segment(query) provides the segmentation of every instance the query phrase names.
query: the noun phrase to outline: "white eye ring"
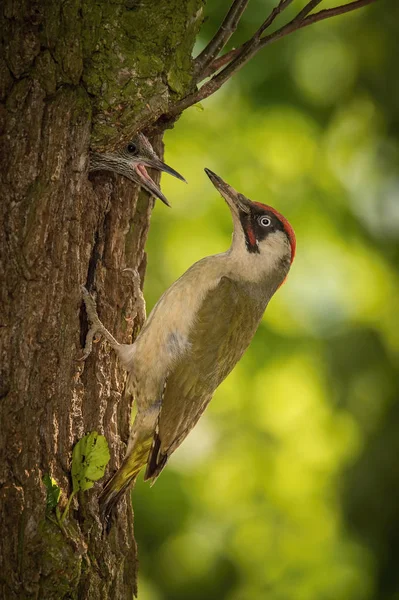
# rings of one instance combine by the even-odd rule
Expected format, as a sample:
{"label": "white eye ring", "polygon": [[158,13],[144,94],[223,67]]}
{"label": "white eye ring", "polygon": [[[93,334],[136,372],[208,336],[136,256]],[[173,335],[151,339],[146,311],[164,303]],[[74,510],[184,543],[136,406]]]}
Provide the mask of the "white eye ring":
{"label": "white eye ring", "polygon": [[270,218],[266,216],[263,216],[259,218],[259,222],[261,226],[265,227],[269,227],[271,224],[271,220]]}

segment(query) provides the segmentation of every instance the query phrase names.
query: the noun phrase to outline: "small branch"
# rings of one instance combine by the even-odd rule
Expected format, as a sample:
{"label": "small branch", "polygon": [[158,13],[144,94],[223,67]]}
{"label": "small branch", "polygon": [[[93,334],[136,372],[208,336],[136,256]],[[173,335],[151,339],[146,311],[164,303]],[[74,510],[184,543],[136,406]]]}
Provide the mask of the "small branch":
{"label": "small branch", "polygon": [[201,75],[204,69],[216,58],[219,53],[225,46],[237,27],[240,19],[247,6],[249,0],[234,0],[226,16],[219,29],[204,49],[194,61],[195,71],[202,79]]}
{"label": "small branch", "polygon": [[[259,39],[266,29],[272,24],[279,14],[284,11],[285,8],[291,4],[293,0],[280,0],[279,4],[273,9],[267,18],[258,30],[253,36],[255,39]],[[321,1],[323,0],[318,0]]]}
{"label": "small branch", "polygon": [[[214,60],[205,71],[201,80],[211,75],[219,70],[224,66],[233,61],[244,49],[248,47],[255,38],[259,39],[260,35],[272,24],[275,19],[293,0],[285,0],[283,3],[282,0],[276,8],[272,12],[253,37],[245,43],[239,48],[233,50]],[[290,23],[292,25],[295,23],[301,22],[314,8],[324,0],[311,0]]]}
{"label": "small branch", "polygon": [[290,22],[272,34],[269,35],[262,38],[258,50],[279,39],[295,31],[312,24],[326,19],[353,11],[363,7],[376,1],[377,0],[357,0],[345,5],[322,10],[312,15],[307,16],[301,20],[299,19],[300,15],[304,16],[310,12],[321,0],[311,0],[297,16]]}
{"label": "small branch", "polygon": [[[295,31],[320,21],[356,10],[370,4],[377,0],[356,0],[348,4],[328,9],[323,10],[311,15],[308,13],[323,0],[310,0],[301,12],[290,22],[274,32],[264,37],[256,37],[258,32],[238,49],[234,50],[227,54],[231,59],[227,66],[199,89],[181,100],[176,105],[172,106],[166,117],[173,118],[192,105],[200,102],[214,93],[233,75],[237,72],[262,48]],[[281,0],[276,10],[280,7],[280,11],[288,5],[287,0],[284,5],[284,0]],[[260,31],[271,17],[270,15],[258,31]],[[219,63],[225,58],[221,57]]]}
{"label": "small branch", "polygon": [[214,54],[213,59],[207,61],[203,64],[201,69],[198,73],[197,83],[201,81],[227,64],[241,52],[244,47],[251,43],[253,39],[259,39],[264,31],[272,24],[279,14],[281,14],[285,8],[291,4],[294,0],[280,0],[278,5],[274,8],[261,26],[251,39],[244,44],[239,49],[235,49],[218,58],[217,57],[218,52],[222,50],[226,43]]}
{"label": "small branch", "polygon": [[225,66],[235,58],[236,58],[243,48],[248,42],[245,42],[241,47],[233,49],[221,56],[215,59],[202,73],[200,81],[210,76],[221,69],[221,68]]}
{"label": "small branch", "polygon": [[322,20],[350,12],[366,6],[376,1],[377,0],[357,0],[348,4],[328,9],[325,9],[307,17],[301,27],[307,26]]}
{"label": "small branch", "polygon": [[297,22],[301,21],[319,4],[324,0],[310,0],[301,11],[300,11],[292,22]]}

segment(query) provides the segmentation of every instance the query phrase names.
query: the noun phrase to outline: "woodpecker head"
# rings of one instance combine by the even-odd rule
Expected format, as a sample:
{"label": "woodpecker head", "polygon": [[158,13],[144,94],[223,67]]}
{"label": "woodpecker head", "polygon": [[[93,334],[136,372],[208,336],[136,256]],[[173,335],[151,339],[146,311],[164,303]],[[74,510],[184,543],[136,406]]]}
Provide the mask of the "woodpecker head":
{"label": "woodpecker head", "polygon": [[288,270],[294,258],[296,249],[296,240],[294,231],[287,219],[272,207],[257,202],[253,202],[237,191],[209,169],[204,170],[215,187],[226,201],[232,213],[234,228],[232,250],[239,252],[243,255],[251,255],[260,259],[265,259],[281,265]]}
{"label": "woodpecker head", "polygon": [[154,196],[158,198],[168,206],[170,206],[168,201],[158,186],[152,179],[148,173],[146,167],[148,167],[168,173],[185,182],[187,181],[175,170],[161,161],[153,149],[149,141],[143,134],[139,133],[133,140],[120,149],[113,152],[105,153],[92,152],[90,155],[90,171],[106,170],[114,172],[126,177],[141,186]]}

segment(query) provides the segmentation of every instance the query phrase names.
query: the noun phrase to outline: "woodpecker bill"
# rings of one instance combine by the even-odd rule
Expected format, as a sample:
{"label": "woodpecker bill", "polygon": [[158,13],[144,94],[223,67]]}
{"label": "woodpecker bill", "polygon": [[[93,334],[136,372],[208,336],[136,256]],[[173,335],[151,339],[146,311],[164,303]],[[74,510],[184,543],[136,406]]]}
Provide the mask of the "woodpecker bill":
{"label": "woodpecker bill", "polygon": [[[120,468],[107,483],[100,496],[101,513],[107,524],[114,507],[123,494],[135,480],[140,470],[146,466],[144,479],[154,481],[158,477],[171,455],[194,427],[210,401],[216,389],[238,362],[251,342],[270,299],[285,280],[295,255],[296,244],[294,231],[288,221],[272,207],[250,200],[235,190],[210,170],[205,169],[210,180],[226,201],[231,211],[234,229],[231,247],[226,252],[204,258],[192,266],[161,296],[134,343],[130,345],[119,344],[99,321],[93,299],[83,287],[83,295],[91,328],[88,336],[91,340],[96,332],[103,334],[115,350],[128,372],[127,391],[132,394],[137,405],[137,413],[131,429],[126,455]],[[91,345],[86,344],[84,359],[90,353]]]}
{"label": "woodpecker bill", "polygon": [[185,182],[187,181],[175,170],[161,161],[153,149],[149,141],[143,134],[139,133],[133,140],[124,147],[113,152],[105,153],[100,153],[94,152],[90,153],[89,172],[96,171],[105,170],[114,172],[126,177],[137,184],[141,185],[144,189],[152,195],[158,198],[168,206],[170,206],[169,202],[162,192],[159,187],[152,179],[148,173],[146,167],[165,172]]}

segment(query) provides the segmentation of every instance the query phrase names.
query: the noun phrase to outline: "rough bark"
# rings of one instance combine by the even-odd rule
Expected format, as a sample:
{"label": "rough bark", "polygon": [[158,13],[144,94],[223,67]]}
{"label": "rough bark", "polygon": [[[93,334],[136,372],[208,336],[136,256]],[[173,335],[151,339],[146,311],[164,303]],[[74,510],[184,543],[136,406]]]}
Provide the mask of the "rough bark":
{"label": "rough bark", "polygon": [[[1,429],[0,454],[0,513],[1,517],[0,566],[1,597],[11,600],[18,598],[130,599],[136,588],[137,559],[130,502],[124,501],[110,536],[103,539],[97,504],[98,485],[74,501],[66,534],[45,516],[46,496],[41,477],[49,472],[61,486],[64,500],[70,492],[70,463],[73,444],[87,432],[95,430],[106,435],[112,453],[108,474],[118,467],[128,433],[130,399],[124,396],[124,374],[105,342],[97,345],[86,363],[78,362],[87,326],[81,300],[81,283],[96,293],[100,317],[119,340],[129,342],[141,324],[143,309],[138,280],[142,286],[145,269],[145,244],[153,201],[129,181],[106,173],[87,176],[89,145],[97,149],[114,147],[164,112],[169,102],[190,92],[191,51],[201,18],[202,0],[167,0],[111,2],[104,0],[58,0],[36,1],[6,0],[1,9],[2,47],[0,62],[0,121],[2,136],[1,175],[1,226],[0,407]],[[139,270],[139,280],[131,271],[123,272],[124,267]],[[159,151],[162,142],[159,135],[154,140]]]}

